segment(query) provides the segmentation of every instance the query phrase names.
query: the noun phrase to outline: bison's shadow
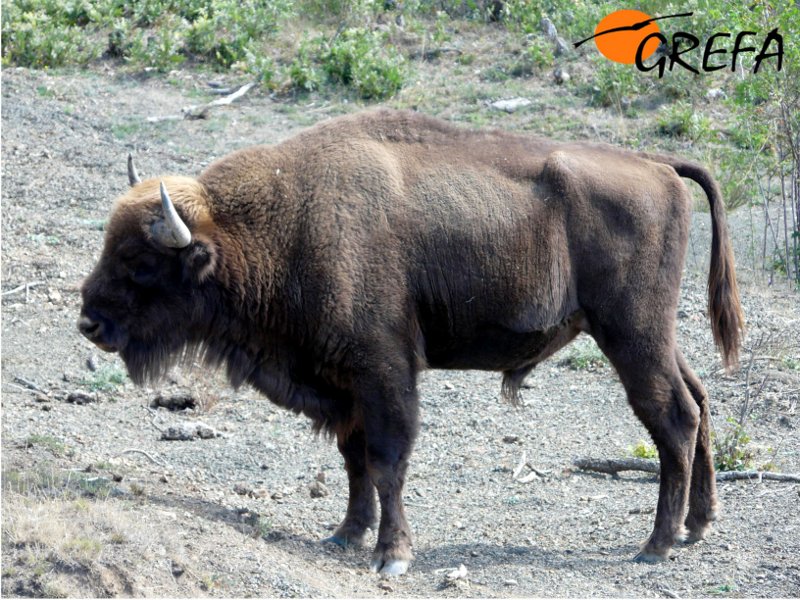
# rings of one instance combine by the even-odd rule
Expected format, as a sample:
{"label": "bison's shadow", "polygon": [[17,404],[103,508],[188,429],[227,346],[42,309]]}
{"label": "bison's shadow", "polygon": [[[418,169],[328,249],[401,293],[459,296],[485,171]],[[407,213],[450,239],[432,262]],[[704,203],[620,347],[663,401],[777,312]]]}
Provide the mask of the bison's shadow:
{"label": "bison's shadow", "polygon": [[[583,568],[629,561],[636,553],[637,549],[633,544],[605,550],[603,557],[598,557],[596,548],[576,549],[572,550],[546,548],[534,545],[530,546],[510,545],[501,546],[476,541],[475,543],[443,544],[417,551],[413,572],[431,573],[452,569],[463,563],[473,572],[482,569],[500,565],[573,570],[579,565]],[[343,549],[331,543],[322,543],[321,539],[271,526],[267,529],[261,528],[259,515],[251,511],[229,509],[216,503],[194,497],[154,495],[148,497],[148,501],[174,510],[178,508],[200,518],[225,524],[241,534],[257,538],[287,553],[305,559],[311,556],[325,556],[339,563],[344,567],[366,567],[371,553],[373,536],[365,546]]]}

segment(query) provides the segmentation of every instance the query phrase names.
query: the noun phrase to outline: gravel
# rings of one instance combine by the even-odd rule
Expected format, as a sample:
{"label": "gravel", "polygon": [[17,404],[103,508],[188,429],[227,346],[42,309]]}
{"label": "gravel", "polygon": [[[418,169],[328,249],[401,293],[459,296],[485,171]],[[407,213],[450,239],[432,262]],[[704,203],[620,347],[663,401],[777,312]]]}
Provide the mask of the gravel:
{"label": "gravel", "polygon": [[[575,371],[558,356],[544,364],[528,379],[519,408],[502,402],[498,374],[477,372],[426,372],[420,377],[421,429],[407,479],[405,498],[417,556],[407,576],[386,582],[367,571],[374,532],[365,548],[342,549],[318,542],[328,536],[345,513],[347,482],[340,456],[331,440],[314,436],[307,421],[280,410],[250,389],[230,390],[221,374],[201,368],[177,370],[161,389],[109,382],[106,375],[122,368],[117,356],[100,354],[76,332],[80,281],[97,258],[103,241],[100,226],[114,197],[126,188],[125,155],[134,150],[142,177],[163,172],[196,173],[212,159],[238,147],[283,139],[299,128],[268,97],[254,93],[208,120],[146,123],[147,116],[174,113],[177,107],[198,103],[192,94],[206,85],[199,75],[176,74],[177,84],[105,73],[57,74],[3,69],[2,290],[22,289],[2,297],[3,365],[2,463],[4,474],[48,468],[63,472],[91,470],[115,489],[102,500],[114,523],[128,523],[124,541],[106,543],[91,573],[58,575],[72,582],[70,595],[225,596],[552,596],[675,597],[714,595],[774,597],[796,596],[800,590],[800,485],[787,483],[725,482],[718,484],[723,512],[708,541],[676,549],[673,560],[654,566],[631,561],[651,529],[659,482],[652,474],[627,473],[617,477],[573,471],[575,456],[622,458],[647,434],[630,410],[613,371],[606,364]],[[723,434],[749,392],[754,411],[746,426],[759,465],[770,461],[779,471],[800,473],[799,371],[800,303],[796,294],[767,285],[742,266],[742,300],[749,326],[743,370],[726,375],[714,350],[705,310],[704,256],[707,252],[708,214],[697,214],[679,309],[678,343],[710,391],[714,431]],[[3,530],[3,595],[21,595],[36,589],[37,575],[24,558],[25,549],[10,543]],[[746,216],[732,215],[731,228],[738,245],[749,235]],[[195,401],[172,404],[155,401],[158,396]],[[4,524],[11,494],[4,486]],[[514,476],[523,455],[529,468]],[[101,529],[86,534],[106,540]]]}

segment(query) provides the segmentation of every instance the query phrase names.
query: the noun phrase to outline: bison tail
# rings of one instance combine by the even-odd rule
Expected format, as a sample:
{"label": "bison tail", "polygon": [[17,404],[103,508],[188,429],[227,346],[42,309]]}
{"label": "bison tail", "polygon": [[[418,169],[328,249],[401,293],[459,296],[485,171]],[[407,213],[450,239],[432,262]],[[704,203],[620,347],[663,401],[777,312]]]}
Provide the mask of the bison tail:
{"label": "bison tail", "polygon": [[673,157],[661,155],[644,155],[649,159],[672,166],[679,176],[688,178],[699,184],[708,198],[712,223],[712,242],[708,283],[708,312],[715,342],[722,354],[723,363],[727,369],[737,366],[744,323],[735,271],[733,253],[727,227],[724,203],[717,183],[706,169],[696,164]]}

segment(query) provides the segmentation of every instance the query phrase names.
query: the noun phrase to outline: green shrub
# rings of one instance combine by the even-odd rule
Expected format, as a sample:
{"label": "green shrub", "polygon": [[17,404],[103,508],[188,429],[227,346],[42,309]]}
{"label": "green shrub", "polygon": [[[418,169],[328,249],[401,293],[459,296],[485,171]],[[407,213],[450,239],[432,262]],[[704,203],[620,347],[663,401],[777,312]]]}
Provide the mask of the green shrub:
{"label": "green shrub", "polygon": [[32,3],[17,3],[3,1],[2,6],[2,49],[4,65],[17,65],[36,68],[56,67],[69,64],[84,64],[99,56],[102,51],[102,44],[88,38],[78,16],[72,13],[60,12],[57,6],[50,2]]}
{"label": "green shrub", "polygon": [[301,43],[296,56],[289,68],[289,76],[293,87],[300,90],[307,91],[313,91],[319,89],[322,79],[322,73],[317,62],[317,58],[323,54],[323,38],[319,37],[312,40],[305,40]]}
{"label": "green shrub", "polygon": [[751,440],[743,425],[733,418],[728,418],[728,427],[722,436],[713,435],[715,469],[722,471],[737,471],[751,468],[755,455],[753,450],[749,445]]}
{"label": "green shrub", "polygon": [[392,96],[402,87],[404,80],[404,59],[393,47],[384,45],[384,37],[381,33],[359,28],[350,28],[341,32],[328,47],[323,59],[323,68],[331,81],[352,88],[364,99],[380,99]]}
{"label": "green shrub", "polygon": [[657,129],[660,134],[674,137],[685,138],[695,141],[708,137],[711,131],[711,124],[710,119],[694,108],[687,102],[676,102],[675,104],[664,108],[657,119]]}
{"label": "green shrub", "polygon": [[654,446],[642,440],[640,440],[635,446],[629,449],[630,454],[635,458],[648,459],[654,459],[658,458],[658,451]]}

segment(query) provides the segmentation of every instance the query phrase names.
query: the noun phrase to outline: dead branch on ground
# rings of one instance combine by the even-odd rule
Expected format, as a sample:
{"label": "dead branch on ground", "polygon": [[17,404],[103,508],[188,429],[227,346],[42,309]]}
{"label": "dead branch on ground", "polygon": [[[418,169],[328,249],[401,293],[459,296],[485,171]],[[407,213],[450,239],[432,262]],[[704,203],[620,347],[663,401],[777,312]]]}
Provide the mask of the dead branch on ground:
{"label": "dead branch on ground", "polygon": [[[660,463],[654,460],[632,458],[626,459],[612,459],[578,458],[573,461],[574,466],[582,470],[610,474],[616,477],[620,472],[629,471],[637,471],[655,474],[660,474]],[[786,482],[800,482],[800,474],[790,474],[765,471],[747,470],[749,471],[724,471],[716,473],[716,480],[721,481],[744,480],[760,481],[767,480]]]}
{"label": "dead branch on ground", "polygon": [[213,108],[230,104],[244,95],[258,83],[256,82],[251,82],[241,86],[232,93],[205,104],[188,106],[183,108],[180,115],[172,115],[148,117],[146,121],[151,122],[186,119],[190,120],[207,118],[209,110]]}

